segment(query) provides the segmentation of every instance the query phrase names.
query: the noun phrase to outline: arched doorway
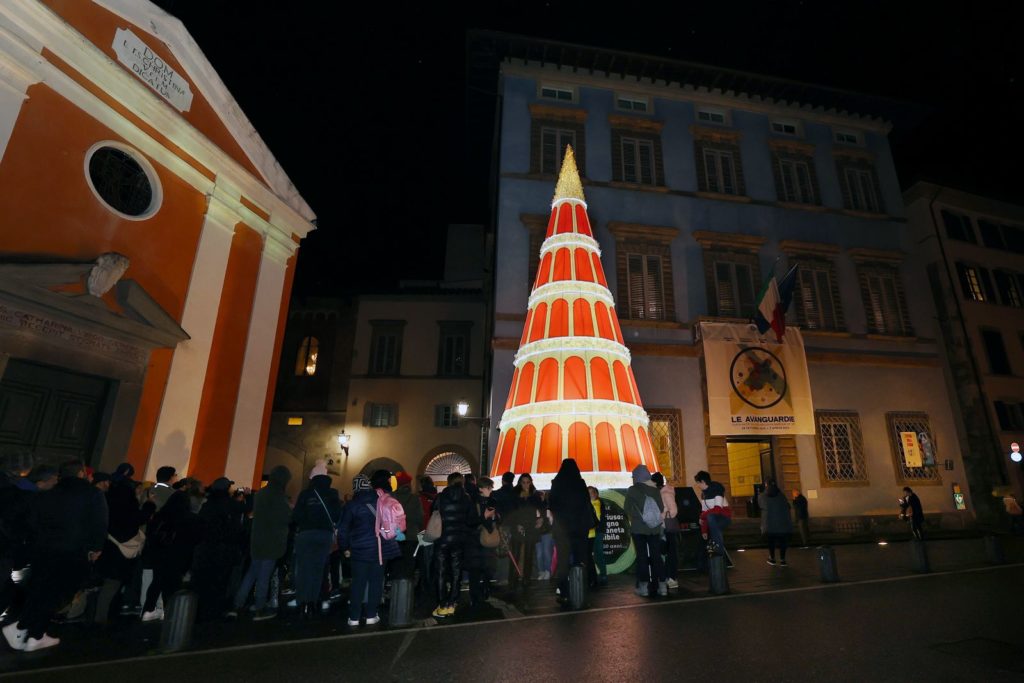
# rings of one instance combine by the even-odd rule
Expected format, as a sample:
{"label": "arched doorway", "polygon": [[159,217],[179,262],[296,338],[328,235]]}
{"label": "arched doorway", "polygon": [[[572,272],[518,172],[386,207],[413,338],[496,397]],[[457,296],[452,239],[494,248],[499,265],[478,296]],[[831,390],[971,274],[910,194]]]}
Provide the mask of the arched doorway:
{"label": "arched doorway", "polygon": [[367,463],[359,472],[369,478],[376,470],[386,470],[394,474],[401,471],[406,471],[405,467],[396,461],[389,458],[377,458]]}
{"label": "arched doorway", "polygon": [[430,477],[439,490],[446,486],[449,474],[457,471],[463,474],[470,474],[473,470],[472,465],[467,457],[462,453],[454,449],[450,450],[446,449],[439,452],[435,451],[424,459],[423,474]]}

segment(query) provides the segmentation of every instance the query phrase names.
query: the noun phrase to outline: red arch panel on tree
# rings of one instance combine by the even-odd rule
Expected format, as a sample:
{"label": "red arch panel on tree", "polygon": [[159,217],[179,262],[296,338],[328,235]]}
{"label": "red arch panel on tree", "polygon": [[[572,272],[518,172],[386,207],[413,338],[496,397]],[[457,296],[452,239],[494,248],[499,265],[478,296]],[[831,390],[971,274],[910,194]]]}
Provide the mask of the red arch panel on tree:
{"label": "red arch panel on tree", "polygon": [[552,305],[549,328],[547,335],[548,338],[564,337],[569,336],[569,321],[568,304],[565,299],[556,299]]}
{"label": "red arch panel on tree", "polygon": [[535,281],[534,288],[547,284],[550,280],[551,266],[553,257],[551,252],[548,252],[542,257]]}
{"label": "red arch panel on tree", "polygon": [[506,409],[511,408],[513,403],[513,400],[515,396],[515,391],[518,379],[519,379],[519,368],[515,368],[514,371],[511,383],[511,386],[508,398],[506,404]]}
{"label": "red arch panel on tree", "polygon": [[634,432],[631,426],[624,424],[621,429],[625,459],[625,466],[627,471],[631,471],[641,463],[641,458]]}
{"label": "red arch panel on tree", "polygon": [[595,278],[600,285],[607,288],[607,283],[599,257],[597,253],[592,253],[591,257],[594,267]]}
{"label": "red arch panel on tree", "polygon": [[598,467],[600,471],[618,471],[620,468],[620,462],[617,439],[614,428],[608,422],[602,422],[597,425],[596,432],[596,439],[598,455]]}
{"label": "red arch panel on tree", "polygon": [[558,361],[552,358],[548,358],[541,362],[538,375],[536,396],[534,402],[554,401],[558,399]]}
{"label": "red arch panel on tree", "polygon": [[526,362],[520,369],[519,385],[516,390],[516,396],[515,405],[518,406],[530,403],[533,386],[534,366],[532,362]]}
{"label": "red arch panel on tree", "polygon": [[559,215],[557,233],[560,234],[573,232],[573,214],[571,205],[563,204],[558,207]]}
{"label": "red arch panel on tree", "polygon": [[631,403],[635,403],[625,367],[621,361],[616,360],[613,364],[613,370],[615,378],[615,382],[618,393],[618,400]]}
{"label": "red arch panel on tree", "polygon": [[661,468],[654,453],[647,431],[642,427],[638,429],[641,450],[645,463],[652,472]]}
{"label": "red arch panel on tree", "polygon": [[578,248],[574,250],[574,258],[576,274],[576,279],[580,281],[593,282],[594,280],[589,254],[585,249]]}
{"label": "red arch panel on tree", "polygon": [[593,236],[588,216],[586,210],[583,205],[577,204],[574,208],[576,220],[576,228],[578,233],[591,237]]}
{"label": "red arch panel on tree", "polygon": [[543,472],[557,471],[560,466],[561,458],[561,438],[562,434],[561,427],[557,424],[553,423],[549,423],[542,429],[539,456],[538,467],[538,471]]}
{"label": "red arch panel on tree", "polygon": [[586,299],[578,298],[573,302],[573,336],[586,336],[590,337],[594,336],[594,330],[592,314],[590,303]]}
{"label": "red arch panel on tree", "polygon": [[571,257],[570,250],[566,248],[560,248],[555,252],[554,269],[552,277],[553,282],[559,281],[572,280],[571,265]]}
{"label": "red arch panel on tree", "polygon": [[512,456],[515,443],[516,429],[511,429],[503,434],[497,450],[498,455],[495,461],[495,470],[503,472],[511,470],[512,464]]}
{"label": "red arch panel on tree", "polygon": [[586,368],[583,359],[577,356],[572,356],[565,360],[563,368],[563,398],[567,400],[587,399],[587,383]]}
{"label": "red arch panel on tree", "polygon": [[613,391],[610,371],[607,363],[602,357],[593,357],[590,362],[591,368],[591,378],[593,389],[594,399],[614,400],[614,395]]}
{"label": "red arch panel on tree", "polygon": [[533,459],[536,437],[536,430],[533,425],[527,425],[522,429],[516,451],[515,467],[514,471],[520,473],[527,472],[531,472],[533,468]]}
{"label": "red arch panel on tree", "polygon": [[546,324],[547,310],[547,304],[543,302],[536,307],[534,312],[531,331],[529,339],[530,343],[544,338]]}
{"label": "red arch panel on tree", "polygon": [[588,424],[581,422],[575,422],[570,426],[568,438],[568,457],[575,459],[581,471],[592,471],[594,468],[591,429]]}
{"label": "red arch panel on tree", "polygon": [[597,321],[598,332],[600,337],[611,341],[615,341],[614,333],[609,319],[607,306],[602,301],[597,301],[594,305],[594,310]]}

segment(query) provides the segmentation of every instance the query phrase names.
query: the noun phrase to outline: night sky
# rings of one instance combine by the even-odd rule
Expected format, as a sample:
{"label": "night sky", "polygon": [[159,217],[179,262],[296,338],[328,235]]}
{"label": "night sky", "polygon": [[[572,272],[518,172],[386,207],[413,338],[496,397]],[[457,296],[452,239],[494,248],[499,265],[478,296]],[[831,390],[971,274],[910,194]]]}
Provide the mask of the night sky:
{"label": "night sky", "polygon": [[[481,28],[692,61],[895,98],[911,125],[897,126],[889,136],[903,187],[919,179],[929,179],[1019,203],[1023,130],[1019,28],[1008,3],[808,2],[609,3],[512,1],[473,3],[361,3],[357,5],[308,0],[266,3],[231,0],[157,0],[157,4],[182,20],[317,216],[319,229],[302,243],[295,292],[312,296],[391,286],[400,279],[432,279],[441,276],[444,228],[448,223],[488,223],[488,164],[493,111],[466,112],[466,29]],[[489,93],[475,92],[472,102],[488,101]]]}

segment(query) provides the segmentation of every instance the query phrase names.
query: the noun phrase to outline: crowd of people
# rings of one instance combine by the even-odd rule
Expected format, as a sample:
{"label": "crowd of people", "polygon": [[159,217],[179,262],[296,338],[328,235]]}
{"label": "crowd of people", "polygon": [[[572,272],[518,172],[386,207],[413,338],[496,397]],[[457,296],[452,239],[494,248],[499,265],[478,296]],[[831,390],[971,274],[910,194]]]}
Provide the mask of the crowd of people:
{"label": "crowd of people", "polygon": [[[130,463],[121,464],[113,473],[93,472],[77,459],[56,469],[16,454],[6,458],[0,476],[0,609],[5,639],[14,650],[33,651],[58,645],[54,617],[89,619],[100,625],[132,615],[146,622],[163,620],[177,593],[185,585],[198,597],[198,620],[233,619],[247,612],[254,621],[273,619],[289,606],[311,619],[342,599],[342,575],[349,577],[347,623],[352,628],[379,623],[386,584],[404,580],[439,621],[453,616],[459,607],[463,581],[467,579],[470,609],[488,599],[499,557],[508,558],[510,589],[525,589],[534,581],[548,582],[558,602],[569,602],[571,567],[585,568],[574,576],[592,590],[608,584],[604,547],[607,507],[596,488],[587,485],[574,459],[564,459],[548,491],[538,491],[529,474],[504,473],[498,486],[490,478],[452,472],[439,493],[430,477],[421,478],[414,493],[412,476],[383,470],[353,478],[351,494],[341,497],[323,463],[318,463],[293,502],[286,491],[292,475],[286,467],[273,468],[260,490],[251,492],[222,477],[206,486],[167,467],[157,469],[155,483],[139,482]],[[680,529],[675,489],[642,465],[634,468],[624,507],[637,556],[635,586],[638,596],[663,595],[677,586]],[[710,552],[724,551],[723,531],[732,518],[724,487],[702,471],[694,478],[701,493],[700,525]],[[771,485],[763,501],[772,564],[777,546],[784,566],[789,528],[775,528],[789,513],[789,502]]]}

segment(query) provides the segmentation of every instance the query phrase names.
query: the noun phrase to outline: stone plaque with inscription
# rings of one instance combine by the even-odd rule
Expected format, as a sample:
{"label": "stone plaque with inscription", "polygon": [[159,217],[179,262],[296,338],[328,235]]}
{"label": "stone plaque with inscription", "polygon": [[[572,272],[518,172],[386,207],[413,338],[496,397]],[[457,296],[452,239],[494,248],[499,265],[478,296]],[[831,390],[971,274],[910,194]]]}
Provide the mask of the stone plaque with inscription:
{"label": "stone plaque with inscription", "polygon": [[159,94],[180,112],[189,111],[193,97],[189,84],[182,76],[176,72],[134,33],[128,29],[117,29],[112,47],[119,61]]}

